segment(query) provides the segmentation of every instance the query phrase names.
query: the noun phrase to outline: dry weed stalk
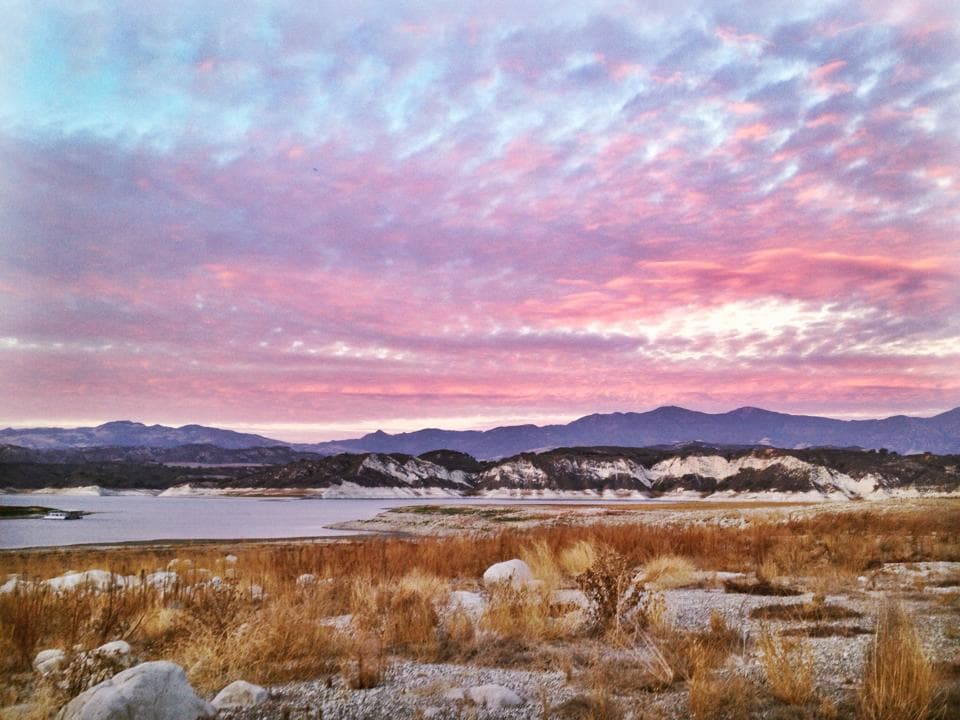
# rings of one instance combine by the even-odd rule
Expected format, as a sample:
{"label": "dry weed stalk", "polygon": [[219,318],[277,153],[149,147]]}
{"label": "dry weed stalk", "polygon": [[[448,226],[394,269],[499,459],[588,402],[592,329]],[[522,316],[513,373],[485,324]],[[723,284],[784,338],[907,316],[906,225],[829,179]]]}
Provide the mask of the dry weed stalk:
{"label": "dry weed stalk", "polygon": [[812,655],[808,646],[801,638],[776,636],[764,628],[759,638],[760,658],[767,680],[774,697],[789,705],[804,705],[813,698],[814,692],[815,669]]}
{"label": "dry weed stalk", "polygon": [[915,627],[910,619],[899,606],[893,603],[886,603],[879,612],[874,639],[868,649],[863,679],[858,698],[861,716],[866,720],[923,720],[929,716],[937,688],[933,667],[923,652]]}

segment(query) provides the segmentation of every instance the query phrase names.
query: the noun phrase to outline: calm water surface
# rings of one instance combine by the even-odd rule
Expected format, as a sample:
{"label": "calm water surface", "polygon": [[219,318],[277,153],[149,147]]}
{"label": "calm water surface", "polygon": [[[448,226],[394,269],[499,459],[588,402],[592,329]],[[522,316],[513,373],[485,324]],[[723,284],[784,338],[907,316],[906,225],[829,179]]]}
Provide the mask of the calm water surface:
{"label": "calm water surface", "polygon": [[17,505],[39,505],[64,509],[89,511],[93,513],[77,521],[56,521],[39,519],[13,519],[0,521],[0,548],[8,548],[160,540],[213,539],[266,539],[352,535],[351,531],[329,529],[327,525],[343,521],[371,518],[386,508],[423,504],[476,503],[485,501],[474,499],[311,499],[289,498],[191,497],[36,495],[12,495],[0,495],[0,504]]}
{"label": "calm water surface", "polygon": [[0,495],[0,504],[17,505],[39,505],[61,509],[89,511],[93,513],[78,521],[56,521],[39,519],[20,519],[0,520],[0,549],[161,540],[237,539],[273,539],[303,537],[330,537],[356,534],[350,531],[334,530],[326,526],[338,522],[371,518],[386,508],[430,504],[462,505],[518,502],[485,498],[331,499],[212,497],[95,496],[57,495],[11,495]]}

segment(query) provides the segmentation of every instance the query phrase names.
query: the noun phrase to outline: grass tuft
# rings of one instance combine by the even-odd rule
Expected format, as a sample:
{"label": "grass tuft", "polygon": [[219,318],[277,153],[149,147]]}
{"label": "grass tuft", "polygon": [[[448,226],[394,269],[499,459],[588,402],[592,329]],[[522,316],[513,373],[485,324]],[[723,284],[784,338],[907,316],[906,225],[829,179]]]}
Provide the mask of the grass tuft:
{"label": "grass tuft", "polygon": [[865,720],[924,720],[930,716],[936,690],[936,680],[932,665],[924,654],[914,624],[898,604],[888,603],[881,608],[873,641],[868,649],[863,679],[858,698],[861,717]]}

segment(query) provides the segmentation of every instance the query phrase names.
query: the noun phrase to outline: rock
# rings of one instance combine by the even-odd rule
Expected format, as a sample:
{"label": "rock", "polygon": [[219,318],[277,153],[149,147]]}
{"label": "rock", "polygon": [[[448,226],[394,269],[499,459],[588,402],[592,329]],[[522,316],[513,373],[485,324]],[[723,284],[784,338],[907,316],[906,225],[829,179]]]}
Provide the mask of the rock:
{"label": "rock", "polygon": [[229,554],[224,557],[224,562],[228,564],[233,564],[237,563],[238,559],[236,555],[230,554]]}
{"label": "rock", "polygon": [[309,573],[304,573],[299,576],[296,580],[296,584],[301,587],[305,586],[317,584],[317,578],[315,574]]}
{"label": "rock", "polygon": [[166,661],[154,661],[141,664],[124,671],[78,695],[65,706],[57,716],[57,720],[162,720],[194,720],[213,717],[216,712],[214,707],[197,696],[180,666]]}
{"label": "rock", "polygon": [[121,655],[128,655],[131,651],[131,647],[126,641],[120,640],[116,640],[104,644],[95,649],[92,653],[106,657],[111,657]]}
{"label": "rock", "polygon": [[534,584],[534,577],[529,567],[524,561],[516,559],[506,561],[494,564],[487,568],[483,575],[484,584],[488,587],[509,583],[517,590]]}
{"label": "rock", "polygon": [[116,640],[105,644],[86,652],[77,652],[69,664],[63,670],[63,680],[66,686],[78,689],[87,689],[118,674],[134,665],[136,661],[131,652],[130,644],[122,640]]}
{"label": "rock", "polygon": [[451,701],[458,702],[462,702],[465,698],[465,694],[463,689],[459,688],[454,688],[446,691],[443,695],[444,699]]}
{"label": "rock", "polygon": [[136,584],[136,578],[117,575],[104,570],[95,569],[82,572],[68,572],[60,576],[46,580],[42,583],[57,592],[72,590],[83,587],[89,587],[99,591],[105,591],[113,587],[123,587],[127,585]]}
{"label": "rock", "polygon": [[213,700],[212,704],[217,710],[255,707],[268,699],[270,693],[264,688],[242,680],[237,680],[222,689]]}
{"label": "rock", "polygon": [[19,574],[13,573],[15,574],[8,574],[6,582],[2,585],[0,585],[0,593],[4,594],[13,592],[19,584],[23,584],[20,578]]}
{"label": "rock", "polygon": [[178,582],[178,574],[173,571],[158,571],[148,574],[145,578],[145,583],[159,589],[164,589],[172,587]]}
{"label": "rock", "polygon": [[566,607],[572,610],[578,610],[589,611],[591,605],[590,601],[582,591],[574,589],[558,589],[553,592],[551,596],[551,605],[556,606]]}
{"label": "rock", "polygon": [[45,677],[60,670],[65,660],[65,652],[61,649],[47,649],[39,652],[32,663],[35,670]]}
{"label": "rock", "polygon": [[471,620],[475,622],[481,618],[487,606],[487,601],[481,593],[466,591],[452,591],[449,596],[447,607],[447,612],[454,612],[458,610],[464,611]]}
{"label": "rock", "polygon": [[518,694],[508,688],[493,683],[479,686],[470,687],[466,692],[466,697],[479,706],[483,706],[492,711],[497,711],[504,707],[511,707],[521,704],[522,700]]}
{"label": "rock", "polygon": [[259,585],[254,584],[250,586],[250,594],[251,600],[256,601],[261,601],[264,599],[265,595],[264,589]]}

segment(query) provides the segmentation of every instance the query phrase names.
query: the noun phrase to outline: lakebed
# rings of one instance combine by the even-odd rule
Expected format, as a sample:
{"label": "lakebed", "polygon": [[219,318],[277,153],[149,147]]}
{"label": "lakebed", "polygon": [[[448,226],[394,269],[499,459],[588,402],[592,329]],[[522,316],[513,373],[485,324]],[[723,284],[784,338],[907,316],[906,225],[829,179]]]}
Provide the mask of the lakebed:
{"label": "lakebed", "polygon": [[[220,712],[222,717],[239,719],[436,717],[519,718],[836,718],[860,716],[866,674],[886,609],[896,603],[915,630],[898,652],[930,664],[933,709],[945,718],[960,707],[960,502],[931,498],[891,502],[752,503],[410,504],[382,508],[366,520],[348,520],[347,529],[368,535],[309,542],[230,542],[0,552],[0,570],[34,582],[71,570],[108,568],[135,578],[137,572],[177,573],[174,586],[133,585],[132,601],[145,604],[115,631],[129,641],[135,660],[170,659],[180,664],[199,693],[208,698],[237,678],[262,684],[268,691],[257,706]],[[606,547],[614,553],[629,577],[641,580],[647,602],[641,620],[598,629],[583,571],[601,567]],[[490,563],[524,557],[534,574],[533,584],[520,593],[503,595],[482,578]],[[31,704],[44,685],[28,668],[10,672],[5,702]],[[64,630],[51,618],[34,648],[63,647],[66,632],[74,643],[96,645],[95,632]],[[516,699],[517,704],[485,706],[484,693]],[[98,594],[87,594],[75,602],[91,603],[90,622],[97,618]],[[52,603],[73,602],[58,594]],[[791,695],[785,681],[796,681]]]}

